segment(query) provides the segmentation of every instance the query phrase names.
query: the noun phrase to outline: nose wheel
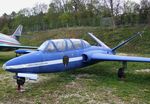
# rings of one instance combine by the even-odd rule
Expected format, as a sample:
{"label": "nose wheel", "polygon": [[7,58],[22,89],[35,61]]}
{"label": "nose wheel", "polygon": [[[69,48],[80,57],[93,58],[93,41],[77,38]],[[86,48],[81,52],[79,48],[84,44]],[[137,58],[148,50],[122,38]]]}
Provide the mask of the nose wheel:
{"label": "nose wheel", "polygon": [[23,87],[23,86],[25,82],[25,77],[17,77],[16,80],[17,86],[17,90],[21,92],[25,91]]}

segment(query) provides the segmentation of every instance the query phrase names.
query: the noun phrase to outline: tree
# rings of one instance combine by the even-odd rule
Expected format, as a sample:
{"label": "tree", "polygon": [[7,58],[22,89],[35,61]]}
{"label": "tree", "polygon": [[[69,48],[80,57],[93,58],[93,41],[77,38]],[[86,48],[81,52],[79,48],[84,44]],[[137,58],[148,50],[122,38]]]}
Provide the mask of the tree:
{"label": "tree", "polygon": [[9,33],[9,28],[7,24],[6,24],[1,31],[2,33],[7,34]]}
{"label": "tree", "polygon": [[62,24],[65,24],[67,28],[69,24],[70,20],[71,22],[71,18],[72,18],[70,13],[66,12],[62,14],[59,16],[60,21],[61,19]]}
{"label": "tree", "polygon": [[115,15],[116,16],[120,13],[122,12],[120,11],[119,11],[121,7],[121,2],[123,2],[123,0],[104,0],[104,5],[111,10],[110,11],[110,12],[112,20],[113,28],[117,27],[116,26],[115,21],[116,23],[115,19]]}
{"label": "tree", "polygon": [[123,20],[124,24],[130,24],[135,25],[133,24],[138,23],[139,19],[139,15],[140,5],[135,2],[131,1],[126,1],[124,4],[123,13],[122,18],[122,22]]}
{"label": "tree", "polygon": [[46,13],[48,9],[46,4],[42,3],[44,4],[36,4],[36,6],[32,8],[32,15],[36,15]]}
{"label": "tree", "polygon": [[150,22],[149,18],[150,20],[150,1],[148,0],[141,0],[141,4],[140,2],[141,6],[140,13],[140,23],[146,23]]}

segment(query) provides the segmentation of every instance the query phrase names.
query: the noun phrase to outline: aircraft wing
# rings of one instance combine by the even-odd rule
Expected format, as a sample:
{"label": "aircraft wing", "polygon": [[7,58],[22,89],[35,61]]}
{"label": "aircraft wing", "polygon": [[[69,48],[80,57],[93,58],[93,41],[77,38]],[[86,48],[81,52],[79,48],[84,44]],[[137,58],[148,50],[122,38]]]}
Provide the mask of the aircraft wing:
{"label": "aircraft wing", "polygon": [[15,45],[0,45],[1,50],[2,48],[5,49],[5,48],[8,49],[8,48],[11,49],[20,49],[18,48],[27,49],[37,49],[38,47],[27,46]]}
{"label": "aircraft wing", "polygon": [[134,62],[150,62],[150,58],[139,57],[127,56],[112,55],[107,54],[95,53],[92,55],[91,56],[92,61],[93,60],[106,61],[121,61]]}

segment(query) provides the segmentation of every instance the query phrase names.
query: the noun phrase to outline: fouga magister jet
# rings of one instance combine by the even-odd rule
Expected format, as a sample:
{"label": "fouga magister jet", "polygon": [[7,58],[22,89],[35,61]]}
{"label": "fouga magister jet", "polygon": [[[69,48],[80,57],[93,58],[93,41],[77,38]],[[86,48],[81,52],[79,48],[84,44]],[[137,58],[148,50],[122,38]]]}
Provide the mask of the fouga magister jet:
{"label": "fouga magister jet", "polygon": [[21,35],[23,27],[24,26],[20,25],[18,27],[12,35],[10,36],[0,33],[0,51],[9,51],[14,50],[20,48],[26,48],[31,49],[29,48],[33,49],[36,49],[36,47],[26,46],[21,46],[20,41],[19,43],[19,39]]}
{"label": "fouga magister jet", "polygon": [[[138,32],[138,33],[129,38],[125,41],[113,48],[112,49],[110,48],[97,38],[91,33],[88,33],[90,37],[98,43],[98,46],[91,46],[87,41],[80,39],[60,39],[48,40],[43,43],[38,49],[37,51],[26,54],[15,58],[10,60],[3,65],[3,69],[10,72],[16,73],[16,77],[15,77],[17,81],[20,81],[20,77],[22,79],[21,83],[25,83],[25,78],[34,79],[35,81],[38,77],[37,74],[43,73],[47,73],[60,72],[75,69],[80,68],[94,64],[98,62],[107,61],[118,61],[123,63],[122,70],[119,70],[118,73],[124,73],[124,69],[126,68],[127,62],[150,62],[150,58],[139,57],[127,56],[122,56],[116,55],[116,50],[139,35],[143,34],[143,32]],[[123,74],[120,75],[123,77]]]}

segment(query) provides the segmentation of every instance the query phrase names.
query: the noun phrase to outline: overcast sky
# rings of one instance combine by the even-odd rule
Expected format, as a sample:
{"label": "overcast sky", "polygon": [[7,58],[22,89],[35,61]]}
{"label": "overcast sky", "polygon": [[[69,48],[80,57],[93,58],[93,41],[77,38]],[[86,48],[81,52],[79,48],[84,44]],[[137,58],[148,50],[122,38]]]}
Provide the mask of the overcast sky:
{"label": "overcast sky", "polygon": [[24,8],[30,8],[34,7],[37,3],[41,3],[50,4],[50,1],[52,0],[0,0],[0,16],[5,13],[9,14],[13,12],[12,11],[18,12],[20,10]]}
{"label": "overcast sky", "polygon": [[[18,12],[20,10],[24,8],[30,8],[34,7],[37,3],[41,3],[50,4],[50,1],[52,0],[0,0],[0,16],[5,13],[10,14],[12,13],[12,11]],[[139,3],[140,0],[133,0],[131,1],[135,1]]]}

